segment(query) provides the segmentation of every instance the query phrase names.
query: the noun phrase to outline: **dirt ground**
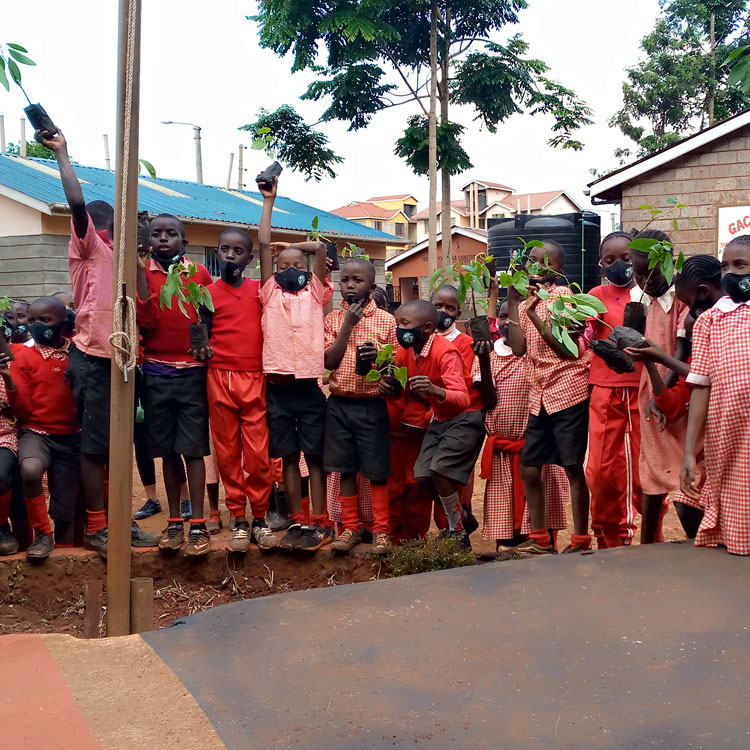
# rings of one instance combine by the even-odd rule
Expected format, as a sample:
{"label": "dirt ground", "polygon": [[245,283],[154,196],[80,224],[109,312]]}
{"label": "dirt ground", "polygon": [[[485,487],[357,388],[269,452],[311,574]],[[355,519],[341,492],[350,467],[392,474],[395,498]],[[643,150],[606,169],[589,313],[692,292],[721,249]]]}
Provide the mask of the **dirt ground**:
{"label": "dirt ground", "polygon": [[[264,596],[268,594],[371,580],[383,574],[366,553],[343,558],[322,550],[317,555],[291,556],[278,551],[264,554],[254,551],[238,561],[226,554],[225,544],[231,536],[228,527],[229,518],[221,488],[220,506],[224,528],[213,540],[214,549],[206,561],[185,561],[179,556],[167,560],[155,550],[135,550],[132,575],[154,578],[154,628],[168,627],[177,619],[201,610],[240,599]],[[106,568],[98,558],[78,550],[57,550],[44,566],[29,566],[21,554],[18,559],[0,559],[2,584],[0,591],[0,633],[44,633],[55,632],[81,636],[84,617],[83,584],[85,580],[106,579]],[[164,512],[140,522],[144,531],[159,532],[166,525],[167,507],[160,466],[157,461],[157,485]],[[672,505],[664,521],[665,538],[669,541],[685,538]],[[481,524],[483,513],[484,480],[476,478],[473,499],[474,512]],[[494,551],[494,540],[482,538],[481,528],[471,536],[473,549],[479,553]],[[133,513],[144,503],[145,497],[136,472],[132,502]],[[560,532],[558,542],[560,550],[569,543],[572,520],[568,506],[569,529]],[[102,624],[106,608],[105,600],[102,607]]]}

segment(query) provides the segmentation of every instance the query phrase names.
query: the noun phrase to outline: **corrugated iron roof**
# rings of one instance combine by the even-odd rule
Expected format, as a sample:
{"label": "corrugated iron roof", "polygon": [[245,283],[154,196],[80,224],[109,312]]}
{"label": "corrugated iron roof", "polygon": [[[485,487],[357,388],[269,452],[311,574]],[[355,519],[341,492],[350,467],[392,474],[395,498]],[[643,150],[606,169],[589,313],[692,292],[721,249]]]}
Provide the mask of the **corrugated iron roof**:
{"label": "corrugated iron roof", "polygon": [[[233,190],[181,180],[143,177],[139,179],[138,209],[154,213],[171,213],[188,221],[197,220],[228,224],[259,225],[263,199],[259,192]],[[319,216],[318,230],[325,235],[368,239],[375,241],[403,243],[404,239],[337,216],[329,212],[306,205],[282,196],[277,196],[272,221],[273,228],[303,231],[310,230],[314,216]],[[29,159],[3,154],[0,158],[0,184],[46,204],[67,204],[55,161],[44,159]],[[75,172],[80,179],[85,201],[102,200],[112,203],[114,199],[115,173],[106,169],[75,164]]]}

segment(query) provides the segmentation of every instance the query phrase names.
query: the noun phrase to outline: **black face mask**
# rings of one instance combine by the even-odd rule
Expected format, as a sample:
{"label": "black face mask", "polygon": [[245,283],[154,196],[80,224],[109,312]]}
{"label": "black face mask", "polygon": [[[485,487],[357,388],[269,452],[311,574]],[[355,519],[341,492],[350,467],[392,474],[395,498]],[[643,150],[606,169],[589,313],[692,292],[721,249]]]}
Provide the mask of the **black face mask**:
{"label": "black face mask", "polygon": [[172,265],[179,262],[185,256],[185,250],[183,247],[177,254],[169,255],[164,255],[156,252],[152,252],[152,258],[158,262],[163,268],[168,269]]}
{"label": "black face mask", "polygon": [[232,261],[224,260],[219,260],[219,267],[221,276],[224,280],[231,281],[235,280],[242,276],[244,270],[247,264],[238,264]]}
{"label": "black face mask", "polygon": [[51,345],[51,342],[57,339],[61,331],[62,325],[60,324],[48,325],[41,322],[33,322],[29,328],[31,335],[35,342],[41,345]]}
{"label": "black face mask", "polygon": [[26,323],[22,323],[15,326],[11,326],[12,330],[11,340],[14,342],[22,342],[25,338],[28,330],[28,326]]}
{"label": "black face mask", "polygon": [[4,335],[7,341],[10,341],[13,334],[14,330],[10,324],[4,319],[0,319],[0,324],[2,327]]}
{"label": "black face mask", "polygon": [[365,295],[360,297],[353,295],[345,295],[344,298],[345,300],[350,306],[354,304],[359,303],[363,306],[367,304],[371,297],[371,293],[368,291]]}
{"label": "black face mask", "polygon": [[408,349],[414,348],[420,350],[425,340],[425,335],[420,327],[406,328],[398,327],[396,332],[398,342],[403,348]]}
{"label": "black face mask", "polygon": [[289,267],[283,271],[275,273],[275,277],[277,282],[282,289],[289,292],[298,292],[305,288],[309,282],[310,272],[292,267]]}
{"label": "black face mask", "polygon": [[633,265],[622,260],[618,260],[610,266],[603,269],[605,276],[612,285],[619,287],[625,287],[629,285],[633,278]]}
{"label": "black face mask", "polygon": [[742,274],[726,273],[722,279],[722,286],[724,290],[735,303],[742,303],[750,300],[750,274]]}
{"label": "black face mask", "polygon": [[456,319],[456,317],[450,315],[444,311],[439,311],[438,316],[438,330],[442,331],[446,331],[452,326]]}
{"label": "black face mask", "polygon": [[669,289],[671,285],[665,279],[662,284],[657,291],[653,293],[648,293],[652,298],[657,299],[663,296]]}

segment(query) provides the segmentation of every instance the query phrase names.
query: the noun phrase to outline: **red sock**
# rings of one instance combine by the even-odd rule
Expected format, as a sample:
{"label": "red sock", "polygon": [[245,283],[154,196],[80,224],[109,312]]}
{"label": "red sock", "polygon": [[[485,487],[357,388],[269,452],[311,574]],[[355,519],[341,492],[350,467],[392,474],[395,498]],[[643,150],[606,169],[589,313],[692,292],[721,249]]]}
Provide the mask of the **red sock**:
{"label": "red sock", "polygon": [[552,530],[552,540],[553,548],[556,552],[558,548],[559,547],[557,547],[558,535],[558,530]]}
{"label": "red sock", "polygon": [[203,518],[191,518],[189,522],[191,526],[197,524],[204,524],[206,523],[206,519],[205,517]]}
{"label": "red sock", "polygon": [[581,546],[585,550],[591,549],[592,543],[592,539],[590,534],[581,534],[571,533],[571,546]]}
{"label": "red sock", "polygon": [[373,533],[378,533],[383,532],[389,534],[390,498],[390,493],[387,485],[377,485],[371,484],[371,491],[373,510],[373,525],[372,529]]}
{"label": "red sock", "polygon": [[86,533],[91,534],[107,527],[107,522],[105,510],[95,511],[86,510],[87,518]]}
{"label": "red sock", "polygon": [[5,525],[9,524],[9,511],[11,499],[11,492],[9,491],[4,494],[0,496],[0,525]]}
{"label": "red sock", "polygon": [[209,517],[211,521],[217,522],[217,523],[221,521],[221,514],[219,510],[211,510],[209,514]]}
{"label": "red sock", "polygon": [[325,528],[329,528],[333,526],[333,524],[328,515],[326,511],[325,513],[321,514],[311,514],[310,519],[311,524],[319,526]]}
{"label": "red sock", "polygon": [[551,538],[548,530],[546,529],[532,530],[529,534],[529,538],[534,540],[538,544],[541,546],[551,546]]}
{"label": "red sock", "polygon": [[180,517],[176,517],[176,518],[167,518],[168,524],[174,523],[178,523],[183,524],[185,519],[184,519]]}
{"label": "red sock", "polygon": [[289,514],[289,517],[293,524],[300,524],[302,525],[307,524],[307,519],[303,510],[298,512]]}
{"label": "red sock", "polygon": [[310,503],[310,497],[308,493],[301,501],[301,510],[304,515],[305,520],[302,522],[306,524],[315,523],[311,520]]}
{"label": "red sock", "polygon": [[342,522],[345,529],[349,529],[359,531],[359,520],[358,495],[350,496],[339,495],[339,498],[342,510]]}
{"label": "red sock", "polygon": [[47,510],[47,504],[44,492],[38,496],[33,498],[24,497],[28,513],[30,525],[36,533],[43,533],[52,534],[51,522]]}

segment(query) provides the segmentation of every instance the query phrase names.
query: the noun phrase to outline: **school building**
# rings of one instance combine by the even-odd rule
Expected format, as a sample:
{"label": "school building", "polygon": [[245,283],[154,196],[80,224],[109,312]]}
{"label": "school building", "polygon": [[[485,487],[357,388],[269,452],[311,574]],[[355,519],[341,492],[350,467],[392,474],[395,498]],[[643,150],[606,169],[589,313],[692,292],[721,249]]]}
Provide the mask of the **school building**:
{"label": "school building", "polygon": [[[429,299],[428,283],[430,274],[428,263],[428,240],[425,240],[385,262],[385,270],[392,272],[392,278],[394,302],[402,303],[415,299]],[[468,262],[478,254],[487,252],[488,243],[486,230],[453,226],[451,236],[451,248],[453,260],[459,262]],[[441,235],[437,235],[438,257],[441,258],[442,248]]]}
{"label": "school building", "polygon": [[[621,224],[624,230],[643,229],[651,217],[643,205],[661,209],[667,215],[652,222],[649,227],[669,232],[676,250],[689,254],[706,253],[720,256],[726,243],[737,235],[750,232],[750,110],[746,110],[675,144],[596,180],[588,186],[593,204],[618,203],[621,207]],[[675,198],[687,207],[669,213],[667,198]],[[678,228],[674,230],[673,217],[678,218]]]}
{"label": "school building", "polygon": [[[41,295],[70,290],[67,251],[70,232],[70,214],[55,161],[0,154],[0,294],[31,300]],[[241,227],[253,236],[257,254],[257,235],[263,202],[261,193],[223,188],[186,181],[161,178],[139,177],[139,210],[153,214],[170,213],[180,217],[185,223],[188,242],[187,254],[193,260],[203,264],[216,276],[218,272],[215,250],[220,232],[229,227]],[[371,258],[376,267],[378,285],[385,286],[384,267],[387,247],[409,247],[405,239],[278,195],[273,211],[272,227],[274,241],[300,242],[307,239],[314,217],[318,217],[318,230],[328,240],[338,242],[340,254],[348,243],[353,243]],[[86,201],[101,200],[114,203],[115,173],[107,169],[75,165]],[[255,268],[248,275],[259,279],[259,271]]]}

